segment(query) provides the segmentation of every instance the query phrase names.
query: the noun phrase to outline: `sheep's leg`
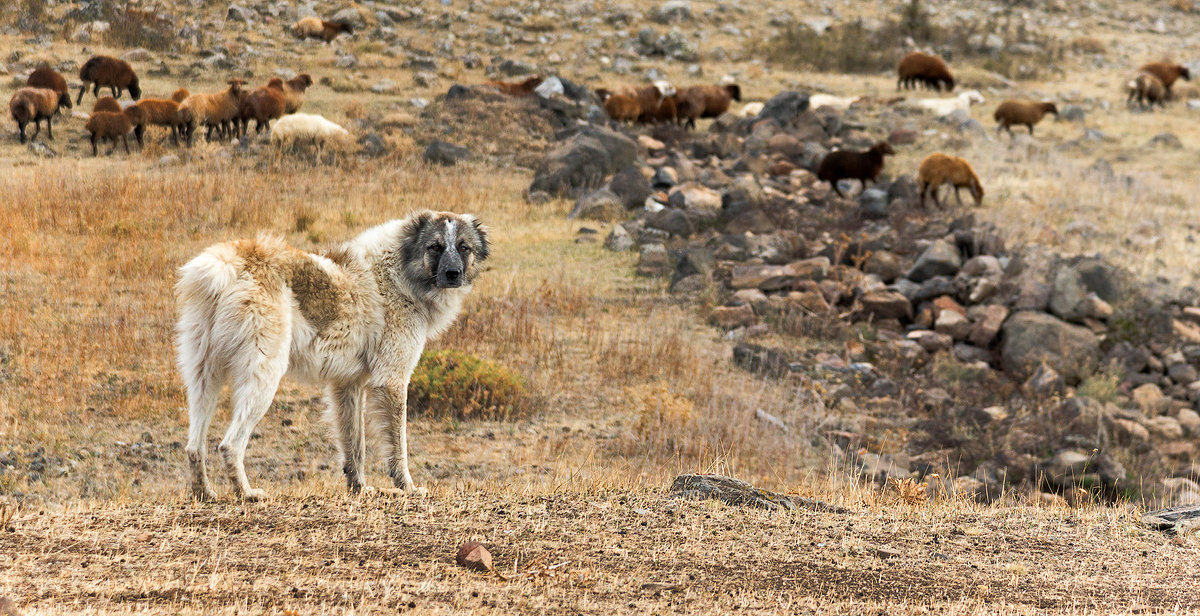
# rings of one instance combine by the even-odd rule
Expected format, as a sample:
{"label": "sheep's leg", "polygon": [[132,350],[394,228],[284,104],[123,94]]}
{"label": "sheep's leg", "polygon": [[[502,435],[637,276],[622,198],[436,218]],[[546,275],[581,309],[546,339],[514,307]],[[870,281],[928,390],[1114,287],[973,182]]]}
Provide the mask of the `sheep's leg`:
{"label": "sheep's leg", "polygon": [[19,133],[19,137],[20,143],[24,144],[26,142],[25,127],[25,123],[18,123]]}
{"label": "sheep's leg", "polygon": [[94,85],[93,91],[94,97],[99,98],[99,93],[101,86],[97,81]]}
{"label": "sheep's leg", "polygon": [[1030,136],[1034,135],[1033,134],[1034,130],[1034,125],[1031,123],[1027,124],[1028,128],[1029,126]]}
{"label": "sheep's leg", "polygon": [[98,156],[97,141],[97,137],[95,133],[90,134],[90,140],[92,148],[93,156]]}
{"label": "sheep's leg", "polygon": [[118,89],[115,85],[110,85],[110,88],[113,94],[114,99],[115,98],[119,98],[120,96],[120,91],[122,90]]}
{"label": "sheep's leg", "polygon": [[[124,149],[128,157],[130,153],[127,136],[123,134],[121,137],[124,147]],[[114,151],[115,149],[115,140],[114,142]]]}
{"label": "sheep's leg", "polygon": [[145,125],[138,125],[134,130],[135,137],[137,141],[139,149],[144,148],[144,141]]}
{"label": "sheep's leg", "polygon": [[77,105],[81,103],[83,96],[87,88],[87,83],[85,82],[81,87],[76,103]]}
{"label": "sheep's leg", "polygon": [[954,187],[954,190],[957,203],[960,208],[963,204],[961,198],[961,186],[956,184]]}
{"label": "sheep's leg", "polygon": [[47,117],[46,120],[48,135],[48,139],[53,140],[54,139],[52,131],[52,124],[51,117]]}
{"label": "sheep's leg", "polygon": [[840,197],[844,198],[845,196],[840,190],[837,180],[831,180],[831,185],[835,193]]}
{"label": "sheep's leg", "polygon": [[34,130],[30,138],[31,141],[37,138],[40,131],[40,124],[39,120],[35,118],[33,122],[34,124]]}

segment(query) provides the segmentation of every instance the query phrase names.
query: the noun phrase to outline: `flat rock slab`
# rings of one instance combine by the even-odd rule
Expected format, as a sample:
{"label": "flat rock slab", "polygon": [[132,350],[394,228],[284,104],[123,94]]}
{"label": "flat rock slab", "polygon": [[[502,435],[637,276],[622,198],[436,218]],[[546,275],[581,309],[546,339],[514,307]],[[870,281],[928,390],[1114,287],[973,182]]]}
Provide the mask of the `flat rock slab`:
{"label": "flat rock slab", "polygon": [[1142,522],[1155,529],[1165,531],[1176,531],[1194,527],[1200,524],[1200,506],[1191,505],[1168,508],[1146,513],[1142,517]]}
{"label": "flat rock slab", "polygon": [[707,474],[685,474],[676,477],[669,491],[671,496],[696,499],[717,499],[734,506],[750,506],[773,510],[792,510],[801,507],[840,513],[848,513],[845,508],[834,506],[817,500],[784,495],[757,488],[744,481],[726,476]]}

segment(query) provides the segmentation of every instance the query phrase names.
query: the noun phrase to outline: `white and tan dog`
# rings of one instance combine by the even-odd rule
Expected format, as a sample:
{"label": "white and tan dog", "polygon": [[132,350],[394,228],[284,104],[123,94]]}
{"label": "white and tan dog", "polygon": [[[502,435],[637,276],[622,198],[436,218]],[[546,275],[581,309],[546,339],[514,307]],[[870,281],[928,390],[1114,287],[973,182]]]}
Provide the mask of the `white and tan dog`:
{"label": "white and tan dog", "polygon": [[191,494],[202,499],[216,498],[206,472],[206,436],[224,383],[231,384],[232,420],[219,449],[238,495],[248,500],[262,499],[266,493],[249,485],[244,468],[244,455],[254,427],[267,413],[283,374],[325,385],[329,411],[338,430],[345,477],[350,491],[361,491],[366,445],[365,422],[368,418],[379,421],[388,471],[398,488],[414,490],[407,459],[406,418],[407,384],[427,341],[450,327],[490,251],[486,229],[471,215],[423,211],[372,228],[324,256],[302,252],[271,236],[214,245],[182,267],[176,289],[180,312],[177,328],[178,363],[187,388],[190,424],[187,448],[192,475]]}

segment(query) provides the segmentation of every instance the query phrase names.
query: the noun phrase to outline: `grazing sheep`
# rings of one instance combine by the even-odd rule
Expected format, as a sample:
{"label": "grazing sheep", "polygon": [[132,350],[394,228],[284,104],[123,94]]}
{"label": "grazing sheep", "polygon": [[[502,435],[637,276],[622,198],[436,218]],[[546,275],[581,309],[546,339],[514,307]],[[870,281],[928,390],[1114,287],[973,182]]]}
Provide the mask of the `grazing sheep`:
{"label": "grazing sheep", "polygon": [[1056,105],[1051,102],[1044,102],[1025,100],[1008,100],[1001,103],[993,114],[994,119],[998,122],[997,135],[1002,130],[1007,130],[1012,135],[1011,125],[1026,125],[1029,129],[1029,134],[1033,135],[1033,127],[1042,120],[1047,113],[1057,116],[1058,112]]}
{"label": "grazing sheep", "polygon": [[[50,89],[60,93],[68,93],[68,88],[67,83],[64,77],[56,71],[50,68],[44,66],[37,68],[31,72],[27,79],[26,87]],[[73,108],[68,94],[65,104],[68,109]]]}
{"label": "grazing sheep", "polygon": [[316,38],[328,43],[342,33],[352,33],[352,26],[347,23],[326,21],[316,17],[311,16],[300,19],[292,27],[292,33],[300,39],[311,38]]}
{"label": "grazing sheep", "polygon": [[25,127],[29,122],[33,122],[35,127],[30,139],[35,139],[39,133],[41,120],[45,119],[49,138],[53,140],[52,127],[52,118],[59,110],[61,106],[70,106],[70,97],[68,93],[45,88],[32,88],[26,87],[16,91],[10,99],[9,107],[11,116],[18,126],[21,144],[26,142]]}
{"label": "grazing sheep", "polygon": [[938,195],[938,190],[944,183],[953,186],[958,204],[962,205],[960,189],[967,186],[974,198],[976,207],[981,205],[984,192],[980,180],[971,166],[965,159],[940,153],[932,153],[924,159],[918,168],[918,183],[920,187],[920,203],[923,208],[927,191],[931,192],[936,205],[940,210],[941,206]]}
{"label": "grazing sheep", "polygon": [[847,151],[843,150],[831,152],[824,157],[819,165],[817,177],[822,181],[828,181],[836,193],[842,197],[846,196],[839,189],[838,182],[843,179],[858,179],[862,182],[862,186],[865,191],[867,180],[875,181],[884,166],[884,156],[894,154],[893,148],[885,141],[881,141],[866,151]]}
{"label": "grazing sheep", "polygon": [[92,113],[103,111],[104,112],[121,112],[122,108],[120,103],[117,99],[110,96],[105,96],[97,99],[93,107]]}
{"label": "grazing sheep", "polygon": [[312,114],[296,113],[284,117],[278,120],[270,130],[271,143],[279,145],[285,145],[303,142],[309,142],[319,145],[324,145],[328,143],[343,141],[350,136],[347,130],[335,123],[319,115]]}
{"label": "grazing sheep", "polygon": [[913,89],[919,84],[931,89],[941,91],[943,85],[947,91],[952,91],[955,86],[955,81],[947,65],[940,57],[916,51],[907,54],[902,58],[897,67],[898,79],[897,89]]}
{"label": "grazing sheep", "polygon": [[139,100],[134,106],[140,111],[136,116],[130,118],[134,126],[134,131],[139,147],[144,147],[144,134],[147,126],[164,126],[170,129],[172,143],[177,144],[180,131],[180,125],[179,114],[180,102],[173,99],[150,99]]}
{"label": "grazing sheep", "polygon": [[642,105],[638,99],[624,94],[609,94],[604,100],[604,109],[612,120],[619,122],[632,122],[637,120],[641,116],[642,110]]}
{"label": "grazing sheep", "polygon": [[688,87],[679,91],[678,96],[679,101],[677,105],[679,117],[686,127],[695,128],[697,118],[712,118],[720,116],[728,110],[732,101],[741,101],[741,94],[740,87],[734,83],[724,85],[705,85]]}
{"label": "grazing sheep", "polygon": [[678,120],[677,105],[678,95],[663,97],[655,107],[648,109],[643,109],[641,113],[637,118],[639,122],[648,124],[661,123],[676,123]]}
{"label": "grazing sheep", "polygon": [[637,103],[637,111],[625,110],[633,114],[633,120],[641,115],[644,110],[656,110],[663,98],[675,96],[677,92],[673,85],[668,82],[659,80],[644,86],[623,86],[610,90],[602,88],[594,91],[602,103],[606,103],[613,96],[618,95],[632,99]]}
{"label": "grazing sheep", "polygon": [[285,98],[285,114],[291,114],[297,112],[303,104],[306,89],[313,84],[312,78],[306,73],[301,73],[295,77],[284,82],[284,86],[283,90]]}
{"label": "grazing sheep", "polygon": [[1141,72],[1134,79],[1127,83],[1126,87],[1128,91],[1127,105],[1131,107],[1135,99],[1143,109],[1152,108],[1155,104],[1165,108],[1166,88],[1158,77],[1148,72]]}
{"label": "grazing sheep", "polygon": [[498,90],[503,94],[515,97],[525,97],[532,96],[536,88],[543,82],[543,78],[539,76],[533,76],[519,82],[488,81],[484,85]]}
{"label": "grazing sheep", "polygon": [[121,91],[128,90],[132,99],[137,101],[140,97],[141,91],[138,77],[129,64],[123,60],[109,56],[97,55],[89,59],[80,70],[80,78],[83,82],[76,103],[80,104],[89,82],[93,84],[93,95],[99,98],[99,91],[102,86],[111,87],[113,97],[119,98]]}
{"label": "grazing sheep", "polygon": [[136,123],[144,123],[141,110],[135,105],[120,112],[101,111],[92,113],[84,127],[90,134],[90,140],[94,156],[98,155],[97,142],[106,140],[110,141],[113,147],[107,154],[112,155],[116,148],[118,137],[122,141],[126,154],[130,153],[127,136]]}
{"label": "grazing sheep", "polygon": [[282,117],[285,109],[284,85],[282,79],[276,77],[269,80],[266,86],[259,87],[248,93],[242,91],[243,97],[240,103],[239,116],[239,134],[246,135],[250,119],[256,120],[256,133],[261,133],[264,127],[269,129],[270,121]]}
{"label": "grazing sheep", "polygon": [[232,129],[239,117],[241,84],[245,84],[243,80],[235,78],[228,81],[229,87],[222,92],[194,94],[190,95],[179,106],[179,124],[184,134],[188,146],[191,146],[195,128],[199,123],[207,126],[206,139],[211,142],[214,129],[218,131],[218,137],[230,136]]}
{"label": "grazing sheep", "polygon": [[903,101],[907,107],[933,113],[939,117],[948,115],[958,110],[968,111],[971,104],[985,103],[985,100],[977,90],[969,90],[951,98],[934,98],[909,100]]}
{"label": "grazing sheep", "polygon": [[1183,66],[1172,62],[1161,61],[1148,63],[1142,66],[1138,71],[1153,75],[1160,80],[1165,90],[1165,98],[1172,98],[1172,87],[1177,79],[1181,78],[1185,80],[1190,80],[1190,74],[1189,69]]}
{"label": "grazing sheep", "polygon": [[862,96],[848,97],[842,97],[819,93],[810,95],[809,100],[809,108],[814,110],[823,107],[828,107],[844,111],[848,109],[853,104],[861,100]]}

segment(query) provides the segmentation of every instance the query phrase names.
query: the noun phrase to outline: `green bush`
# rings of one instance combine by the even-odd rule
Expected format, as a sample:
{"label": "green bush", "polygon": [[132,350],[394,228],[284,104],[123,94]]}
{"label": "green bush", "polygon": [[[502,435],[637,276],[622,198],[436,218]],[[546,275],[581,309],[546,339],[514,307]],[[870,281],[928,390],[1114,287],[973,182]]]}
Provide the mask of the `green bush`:
{"label": "green bush", "polygon": [[528,411],[528,398],[523,380],[506,367],[471,354],[452,350],[425,352],[411,378],[408,395],[409,408],[413,413],[468,419],[506,419],[520,415]]}

